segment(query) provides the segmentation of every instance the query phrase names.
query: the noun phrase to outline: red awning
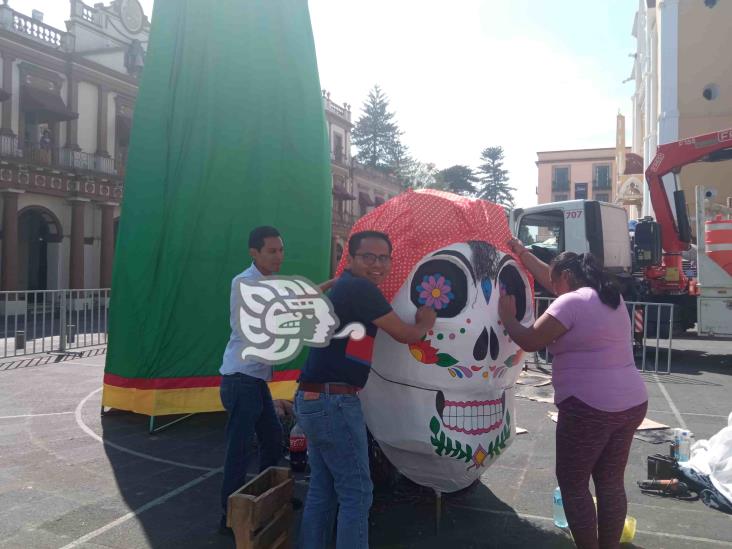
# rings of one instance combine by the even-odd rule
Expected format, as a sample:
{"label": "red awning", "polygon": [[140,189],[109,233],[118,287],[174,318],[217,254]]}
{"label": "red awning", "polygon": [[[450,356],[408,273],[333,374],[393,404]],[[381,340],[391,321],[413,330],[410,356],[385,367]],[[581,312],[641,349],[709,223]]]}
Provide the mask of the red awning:
{"label": "red awning", "polygon": [[359,203],[364,206],[369,207],[374,206],[375,202],[371,199],[370,195],[366,192],[361,191],[360,193],[359,191]]}
{"label": "red awning", "polygon": [[339,199],[344,200],[354,200],[355,196],[348,192],[344,185],[337,183],[333,184],[333,196]]}
{"label": "red awning", "polygon": [[78,118],[78,113],[73,112],[68,109],[60,95],[33,87],[34,86],[24,85],[21,91],[21,110],[34,113],[38,122],[43,122],[66,121],[73,120]]}

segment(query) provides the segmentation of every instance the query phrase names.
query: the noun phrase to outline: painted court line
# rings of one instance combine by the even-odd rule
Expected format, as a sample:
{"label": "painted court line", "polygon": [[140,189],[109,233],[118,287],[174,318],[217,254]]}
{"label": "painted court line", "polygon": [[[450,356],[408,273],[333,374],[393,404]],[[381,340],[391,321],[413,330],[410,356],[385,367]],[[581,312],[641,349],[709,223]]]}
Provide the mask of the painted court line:
{"label": "painted court line", "polygon": [[[464,505],[454,504],[450,503],[449,506],[483,513],[503,516],[516,517],[527,520],[531,520],[549,522],[553,523],[553,518],[535,515],[507,511],[487,509]],[[732,542],[707,538],[660,532],[654,532],[639,530],[635,532],[645,535],[668,538],[694,542],[709,543],[724,547],[732,547]]]}
{"label": "painted court line", "polygon": [[665,387],[661,383],[657,374],[654,373],[653,376],[655,380],[657,385],[661,391],[675,416],[678,422],[680,427],[685,430],[689,430],[688,427],[678,409],[674,403]]}
{"label": "painted court line", "polygon": [[0,416],[0,419],[25,418],[28,417],[55,416],[56,415],[62,415],[73,414],[74,412],[69,411],[65,412],[50,413],[30,414],[16,415],[4,416]]}
{"label": "painted court line", "polygon": [[222,467],[210,471],[192,480],[134,510],[111,522],[81,537],[62,547],[61,549],[71,549],[79,546],[113,528],[123,523],[140,515],[148,510],[164,503],[185,491],[201,483],[216,474],[222,471]]}
{"label": "painted court line", "polygon": [[135,451],[109,441],[105,440],[84,423],[82,416],[82,410],[87,401],[94,395],[103,389],[100,387],[90,393],[83,399],[79,402],[74,413],[77,425],[88,435],[98,441],[107,446],[128,454],[155,462],[196,470],[211,472],[217,472],[222,469],[213,469],[209,467],[198,466],[176,461],[164,459],[140,452]]}
{"label": "painted court line", "polygon": [[[716,414],[693,413],[691,412],[679,412],[683,415],[688,416],[695,416],[715,418],[720,418],[727,419],[728,416]],[[648,410],[649,413],[657,413],[674,414],[670,411],[656,410]]]}
{"label": "painted court line", "polygon": [[104,366],[104,362],[96,363],[90,362],[80,363],[82,362],[68,361],[59,361],[61,362],[54,363],[52,364],[63,365],[69,365],[90,366]]}

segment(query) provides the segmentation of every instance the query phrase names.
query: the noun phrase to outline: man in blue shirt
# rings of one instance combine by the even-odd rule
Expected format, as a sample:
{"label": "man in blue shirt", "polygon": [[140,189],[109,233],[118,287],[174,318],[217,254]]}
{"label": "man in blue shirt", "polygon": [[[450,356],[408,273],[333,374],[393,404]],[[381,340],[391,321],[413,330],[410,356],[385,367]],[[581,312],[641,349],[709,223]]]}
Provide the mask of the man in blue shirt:
{"label": "man in blue shirt", "polygon": [[358,392],[367,383],[376,333],[379,328],[401,343],[418,342],[434,325],[436,314],[432,308],[423,307],[417,311],[414,324],[405,323],[398,317],[377,287],[391,270],[391,242],[385,233],[365,231],[350,236],[348,247],[347,267],[328,294],[341,327],[357,321],[366,327],[366,336],[360,340],[333,339],[327,347],[312,348],[301,375],[295,405],[298,422],[307,436],[311,480],[302,520],[300,549],[325,549],[332,530],[336,510],[338,506],[337,549],[366,549],[368,545],[368,515],[372,500],[372,485],[370,477],[366,428]]}
{"label": "man in blue shirt", "polygon": [[239,320],[238,299],[240,280],[256,280],[279,272],[284,258],[284,246],[279,232],[273,227],[264,226],[253,229],[249,236],[249,252],[253,260],[252,266],[232,279],[230,305],[231,336],[225,351],[220,372],[222,376],[220,391],[221,401],[228,414],[226,429],[226,450],[221,497],[223,512],[221,530],[226,532],[226,508],[229,495],[246,483],[248,453],[252,450],[255,433],[259,442],[259,471],[278,463],[282,453],[283,429],[275,411],[270,391],[267,383],[272,377],[272,366],[251,360],[243,360],[240,355],[247,344],[238,327]]}

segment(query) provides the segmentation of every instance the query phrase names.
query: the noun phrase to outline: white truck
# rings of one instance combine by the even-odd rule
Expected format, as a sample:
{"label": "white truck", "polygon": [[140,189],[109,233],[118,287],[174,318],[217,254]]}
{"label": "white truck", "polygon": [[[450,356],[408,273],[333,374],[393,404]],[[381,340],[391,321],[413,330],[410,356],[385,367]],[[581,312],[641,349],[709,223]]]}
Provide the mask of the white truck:
{"label": "white truck", "polygon": [[[723,337],[732,337],[732,264],[720,259],[720,250],[732,250],[732,231],[719,231],[723,242],[716,240],[714,245],[705,244],[706,231],[714,217],[723,223],[732,218],[732,209],[713,202],[710,198],[713,193],[701,186],[696,187],[696,221],[697,251],[693,253],[691,228],[683,191],[679,190],[678,177],[684,165],[694,162],[732,159],[732,129],[661,146],[646,173],[656,219],[645,218],[636,224],[634,238],[630,238],[627,214],[622,206],[589,200],[573,200],[515,209],[510,216],[511,229],[536,256],[547,262],[563,251],[590,252],[603,260],[606,268],[617,275],[627,300],[655,303],[674,303],[673,318],[667,312],[661,320],[661,332],[680,333],[696,325],[698,334]],[[655,333],[656,326],[648,326],[649,333]]]}

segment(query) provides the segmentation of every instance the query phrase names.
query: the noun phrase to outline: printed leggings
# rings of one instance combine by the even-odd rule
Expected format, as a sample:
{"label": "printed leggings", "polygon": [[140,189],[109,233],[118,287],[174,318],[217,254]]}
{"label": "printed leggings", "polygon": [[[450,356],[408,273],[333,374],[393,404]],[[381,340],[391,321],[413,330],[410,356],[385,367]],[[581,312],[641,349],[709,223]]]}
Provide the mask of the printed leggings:
{"label": "printed leggings", "polygon": [[[605,412],[591,407],[575,397],[570,397],[560,403],[556,439],[556,473],[568,523],[577,547],[581,549],[615,549],[619,547],[627,510],[627,502],[624,484],[624,473],[634,432],[643,420],[647,410],[647,402],[621,412]],[[589,488],[590,475],[594,481],[597,500],[597,512]]]}

